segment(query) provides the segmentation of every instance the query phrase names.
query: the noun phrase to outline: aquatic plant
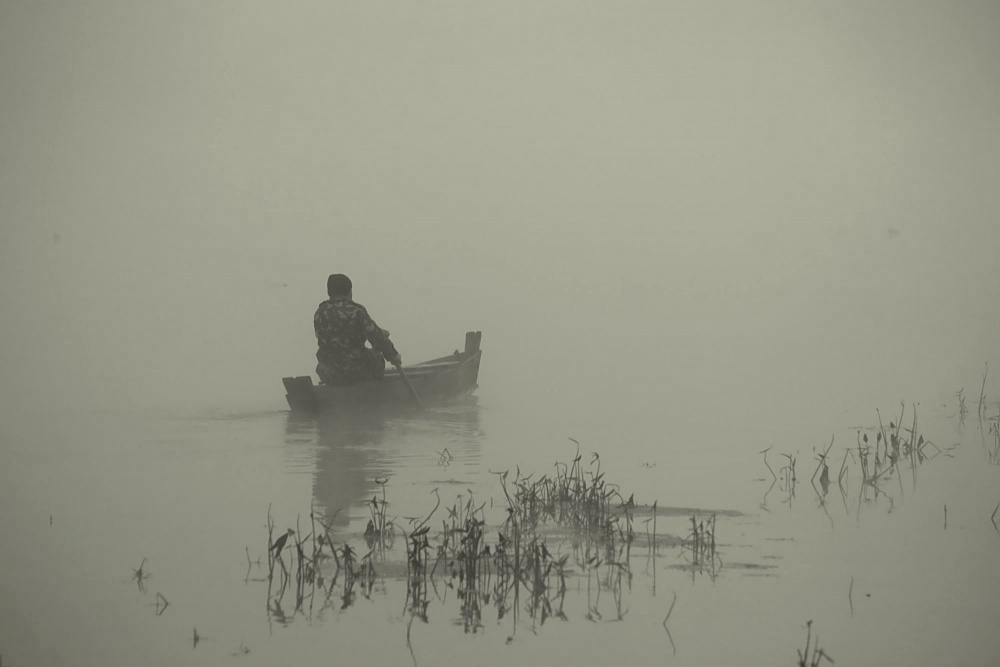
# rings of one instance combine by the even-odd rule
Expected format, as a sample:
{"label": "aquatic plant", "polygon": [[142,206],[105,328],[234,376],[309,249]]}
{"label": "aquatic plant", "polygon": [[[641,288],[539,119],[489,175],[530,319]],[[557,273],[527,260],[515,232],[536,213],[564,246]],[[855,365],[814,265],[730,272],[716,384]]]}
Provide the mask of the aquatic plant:
{"label": "aquatic plant", "polygon": [[981,421],[986,414],[986,399],[985,388],[988,372],[988,362],[985,363],[983,378],[977,413]]}
{"label": "aquatic plant", "polygon": [[817,635],[815,642],[811,642],[811,628],[813,621],[809,620],[807,623],[807,637],[804,650],[797,650],[798,658],[797,667],[818,667],[822,659],[834,664],[833,660],[819,645],[819,636]]}
{"label": "aquatic plant", "polygon": [[156,615],[159,616],[163,614],[170,603],[160,592],[157,591],[154,604],[156,611]]}
{"label": "aquatic plant", "polygon": [[133,570],[133,574],[132,579],[136,581],[138,589],[145,594],[145,581],[152,577],[152,574],[144,570],[147,559],[144,557],[141,562],[139,567]]}
{"label": "aquatic plant", "polygon": [[992,437],[992,442],[988,450],[990,461],[995,464],[1000,464],[1000,420],[991,424],[989,428],[989,433]]}
{"label": "aquatic plant", "polygon": [[412,613],[426,622],[427,618],[427,608],[429,603],[428,590],[429,571],[428,566],[430,547],[428,536],[429,526],[425,525],[406,536],[407,552],[407,599],[406,604]]}
{"label": "aquatic plant", "polygon": [[788,461],[785,465],[781,467],[777,474],[767,461],[767,454],[773,447],[769,447],[760,452],[763,456],[763,461],[765,466],[772,476],[772,482],[765,493],[761,504],[761,508],[767,511],[767,498],[775,486],[779,486],[779,490],[785,493],[786,497],[782,502],[787,503],[790,507],[794,498],[797,480],[796,469],[796,459],[792,454],[783,453],[782,456]]}
{"label": "aquatic plant", "polygon": [[[658,501],[654,500],[652,507],[651,505],[652,517],[643,521],[646,526],[647,541],[650,554],[655,557],[656,551],[656,542],[655,537],[656,531],[657,509]],[[650,535],[649,528],[649,523],[652,523],[652,535]]]}
{"label": "aquatic plant", "polygon": [[692,572],[707,572],[712,579],[716,577],[722,565],[722,560],[716,550],[716,539],[715,535],[716,515],[712,514],[710,518],[699,521],[696,515],[691,515],[691,525],[692,529],[685,542],[686,549],[690,556]]}
{"label": "aquatic plant", "polygon": [[[823,452],[818,457],[818,464],[810,481],[822,505],[830,487],[829,468],[827,461],[829,452],[832,448],[834,443],[834,438],[832,435],[830,443]],[[819,478],[820,490],[816,486],[816,479],[818,473]]]}
{"label": "aquatic plant", "polygon": [[468,499],[463,502],[463,497],[459,495],[454,505],[447,510],[448,516],[442,522],[441,541],[437,549],[437,558],[431,573],[432,577],[441,563],[451,579],[450,585],[456,589],[458,597],[462,600],[461,613],[465,631],[475,633],[481,628],[482,604],[488,603],[490,597],[489,588],[491,572],[491,550],[485,540],[485,521],[483,514],[485,502],[476,507],[474,495],[470,489]]}
{"label": "aquatic plant", "polygon": [[[538,627],[552,619],[569,620],[564,610],[568,578],[578,572],[587,577],[589,618],[600,620],[598,605],[602,591],[612,592],[616,620],[628,614],[627,594],[632,582],[631,558],[636,507],[633,495],[624,499],[617,486],[606,482],[596,453],[586,466],[578,449],[572,462],[556,464],[554,473],[536,478],[517,470],[513,478],[508,471],[496,473],[506,504],[506,516],[490,540],[485,513],[488,501],[478,500],[471,490],[459,495],[445,510],[437,531],[432,522],[442,505],[439,491],[434,488],[435,505],[426,515],[405,518],[410,526],[404,529],[388,515],[387,481],[376,480],[383,490],[368,503],[370,517],[363,537],[369,551],[359,553],[351,542],[334,543],[331,518],[319,516],[311,508],[309,525],[289,529],[277,537],[270,506],[267,513],[268,617],[287,624],[298,614],[312,616],[316,602],[321,614],[337,599],[340,609],[351,607],[359,594],[370,596],[377,577],[374,563],[392,550],[395,529],[402,531],[406,552],[406,597],[403,607],[410,617],[407,626],[408,641],[414,620],[428,621],[428,610],[433,596],[444,603],[449,591],[455,591],[460,604],[458,612],[466,633],[477,633],[484,627],[483,612],[492,605],[499,620],[510,619],[512,641],[523,613]],[[650,553],[655,555],[657,539],[657,506],[655,502],[644,524]],[[554,553],[548,540],[553,531],[570,531],[571,553]],[[714,518],[700,530],[714,561]],[[288,614],[283,609],[284,599],[294,590],[295,610]],[[248,582],[253,563],[248,546],[245,550]]]}
{"label": "aquatic plant", "polygon": [[[259,555],[256,560],[251,560],[249,549],[249,544],[245,548],[245,553],[247,561],[247,569],[244,581],[245,584],[250,581],[250,574],[255,564],[259,569],[261,566],[261,558]],[[255,579],[255,581],[264,581],[267,579]]]}
{"label": "aquatic plant", "polygon": [[[292,620],[284,611],[282,605],[288,591],[294,590],[294,615],[300,613],[312,616],[318,593],[322,594],[320,612],[332,606],[335,595],[335,588],[340,581],[339,598],[342,610],[354,603],[357,591],[369,598],[377,576],[373,560],[375,550],[371,549],[360,558],[349,543],[337,548],[331,536],[332,525],[336,514],[328,518],[319,516],[310,508],[310,531],[300,539],[292,539],[304,532],[296,519],[296,529],[289,529],[274,540],[274,524],[269,505],[267,519],[268,538],[267,543],[268,562],[267,589],[267,615],[285,625]],[[247,582],[253,565],[248,546],[245,550],[248,566]],[[333,571],[322,565],[331,560]],[[285,562],[285,553],[289,554],[289,563]]]}
{"label": "aquatic plant", "polygon": [[[909,411],[905,403],[901,402],[900,414],[885,425],[880,409],[876,409],[877,425],[869,428],[857,428],[856,443],[844,449],[836,480],[846,511],[850,512],[848,500],[849,488],[856,473],[860,476],[857,504],[859,514],[862,505],[873,503],[885,498],[889,503],[890,512],[904,491],[903,474],[907,470],[912,477],[912,487],[916,488],[919,467],[943,454],[950,457],[955,445],[943,449],[919,431],[917,405],[912,405]],[[776,485],[787,494],[783,502],[791,504],[795,496],[797,458],[794,454],[782,453],[785,463],[776,471],[768,461],[767,455],[772,446],[760,451],[763,456],[763,462],[772,479],[760,507],[768,512],[767,498]],[[817,465],[810,480],[820,507],[829,516],[826,501],[832,482],[830,460],[834,439],[817,453]],[[995,434],[995,444],[986,448],[992,460],[1000,463],[1000,429],[991,428],[991,434]],[[894,479],[899,494],[892,494],[886,483]]]}
{"label": "aquatic plant", "polygon": [[673,652],[676,656],[676,646],[673,639],[667,624],[671,615],[677,600],[677,596],[674,592],[671,604],[663,621],[662,624],[670,642]]}
{"label": "aquatic plant", "polygon": [[382,493],[381,500],[376,494],[368,504],[370,512],[370,518],[365,531],[364,537],[369,549],[376,549],[379,556],[384,555],[385,549],[391,549],[394,536],[394,520],[387,519],[387,513],[388,503],[386,499],[386,485],[389,478],[376,478],[374,482],[381,487]]}

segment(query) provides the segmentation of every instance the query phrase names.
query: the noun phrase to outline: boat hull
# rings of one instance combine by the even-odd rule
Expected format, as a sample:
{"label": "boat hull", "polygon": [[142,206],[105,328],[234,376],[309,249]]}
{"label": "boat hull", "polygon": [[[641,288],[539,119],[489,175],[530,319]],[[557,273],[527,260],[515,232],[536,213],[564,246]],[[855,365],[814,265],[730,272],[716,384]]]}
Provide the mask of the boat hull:
{"label": "boat hull", "polygon": [[[311,376],[287,377],[283,378],[288,405],[293,412],[327,412],[343,405],[351,406],[401,404],[415,401],[396,368],[389,368],[382,379],[362,382],[347,386],[315,385]],[[467,332],[465,350],[451,355],[404,367],[407,379],[423,403],[440,401],[470,394],[478,387],[478,375],[482,353],[480,348],[481,332]]]}

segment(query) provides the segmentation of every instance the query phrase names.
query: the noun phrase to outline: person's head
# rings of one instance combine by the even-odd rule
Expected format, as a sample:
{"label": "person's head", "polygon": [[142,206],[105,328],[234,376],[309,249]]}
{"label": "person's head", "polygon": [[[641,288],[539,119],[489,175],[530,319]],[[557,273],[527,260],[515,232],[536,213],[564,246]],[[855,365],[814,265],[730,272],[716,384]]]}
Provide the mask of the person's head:
{"label": "person's head", "polygon": [[328,295],[332,298],[335,297],[351,297],[352,293],[352,282],[346,275],[340,274],[333,274],[328,277],[327,286]]}

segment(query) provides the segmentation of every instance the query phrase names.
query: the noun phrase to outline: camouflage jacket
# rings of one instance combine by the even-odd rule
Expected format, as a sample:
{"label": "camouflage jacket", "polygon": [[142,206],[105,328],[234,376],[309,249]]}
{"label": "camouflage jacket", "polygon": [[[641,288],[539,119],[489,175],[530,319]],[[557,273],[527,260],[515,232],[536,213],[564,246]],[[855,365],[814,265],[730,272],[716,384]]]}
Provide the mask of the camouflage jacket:
{"label": "camouflage jacket", "polygon": [[366,341],[387,360],[392,358],[398,354],[389,337],[389,332],[380,328],[372,319],[363,306],[345,297],[334,297],[320,304],[314,316],[314,328],[318,343],[317,360],[327,366],[344,368],[360,363],[365,353],[365,345]]}

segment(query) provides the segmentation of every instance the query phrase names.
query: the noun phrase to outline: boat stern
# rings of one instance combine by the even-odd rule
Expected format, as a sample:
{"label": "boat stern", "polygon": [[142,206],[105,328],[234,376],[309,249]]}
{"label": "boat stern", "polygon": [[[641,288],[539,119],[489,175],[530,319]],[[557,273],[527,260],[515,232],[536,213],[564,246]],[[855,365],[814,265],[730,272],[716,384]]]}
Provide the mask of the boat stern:
{"label": "boat stern", "polygon": [[300,376],[296,377],[287,377],[281,378],[286,391],[286,400],[291,410],[296,411],[315,411],[319,409],[318,401],[311,376]]}

